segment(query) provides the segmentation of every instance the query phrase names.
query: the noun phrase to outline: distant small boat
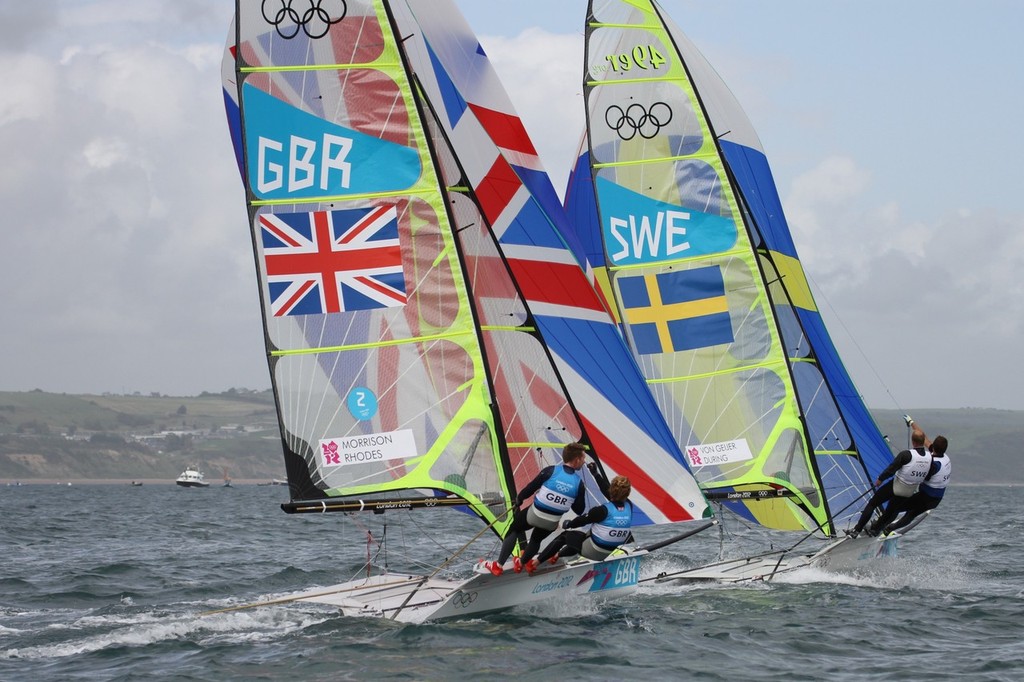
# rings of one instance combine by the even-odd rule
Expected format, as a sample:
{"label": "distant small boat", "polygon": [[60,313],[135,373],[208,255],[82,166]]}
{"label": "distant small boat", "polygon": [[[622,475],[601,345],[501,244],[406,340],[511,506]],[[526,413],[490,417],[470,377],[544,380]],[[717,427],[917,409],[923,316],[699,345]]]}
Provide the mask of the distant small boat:
{"label": "distant small boat", "polygon": [[130,485],[134,487],[142,486],[143,484],[143,482],[131,481]]}
{"label": "distant small boat", "polygon": [[209,483],[205,482],[203,473],[199,470],[197,466],[188,466],[176,480],[176,484],[183,487],[209,487]]}

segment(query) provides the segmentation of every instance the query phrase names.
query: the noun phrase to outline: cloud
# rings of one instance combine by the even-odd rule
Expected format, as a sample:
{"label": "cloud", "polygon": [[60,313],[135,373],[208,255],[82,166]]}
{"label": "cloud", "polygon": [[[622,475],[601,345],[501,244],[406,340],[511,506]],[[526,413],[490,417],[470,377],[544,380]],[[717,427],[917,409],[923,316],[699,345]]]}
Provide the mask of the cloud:
{"label": "cloud", "polygon": [[[0,251],[0,269],[12,295],[0,298],[0,344],[5,350],[0,366],[5,389],[75,391],[132,390],[190,393],[239,386],[267,386],[255,274],[241,187],[224,120],[219,70],[220,45],[148,41],[123,44],[109,41],[120,25],[83,11],[80,17],[69,11],[63,20],[104,27],[102,41],[82,43],[80,32],[50,55],[0,55],[5,70],[23,84],[0,107],[0,144],[23,160],[0,172],[5,209],[5,248]],[[124,3],[108,3],[113,18],[125,19],[112,10]]]}
{"label": "cloud", "polygon": [[949,208],[933,222],[906,216],[899,201],[873,184],[870,174],[848,158],[829,158],[793,180],[784,200],[794,239],[835,342],[869,404],[878,407],[1019,405],[1019,391],[1007,373],[981,360],[1015,357],[1024,329],[1024,287],[1019,274],[1024,268],[1024,214]]}
{"label": "cloud", "polygon": [[6,76],[5,80],[4,95],[0,100],[0,127],[20,121],[34,120],[46,116],[54,107],[56,92],[55,76],[52,68],[44,59],[31,55],[5,55],[0,52],[0,69]]}
{"label": "cloud", "polygon": [[[134,390],[185,394],[236,387],[264,388],[269,382],[244,196],[224,120],[219,64],[233,3],[226,0],[147,0],[62,3],[50,1],[0,4],[0,69],[8,76],[0,103],[0,145],[13,160],[0,166],[0,199],[5,207],[0,270],[6,293],[0,299],[0,389],[83,392]],[[972,172],[938,143],[912,148],[917,136],[931,137],[948,122],[937,112],[926,129],[900,128],[901,158],[889,160],[835,142],[837,128],[850,140],[871,139],[872,129],[855,127],[873,117],[847,106],[841,113],[827,96],[807,90],[803,61],[789,57],[721,48],[707,53],[745,104],[782,182],[780,189],[797,245],[836,343],[870,405],[1024,407],[1007,365],[1018,355],[1024,322],[1024,216],[997,187],[1007,172]],[[514,37],[480,36],[560,192],[563,188],[583,124],[581,34],[529,29]],[[1012,130],[995,137],[1007,159],[1020,144]],[[917,166],[923,176],[894,177],[886,172]],[[971,152],[989,163],[1003,160],[974,145]]]}
{"label": "cloud", "polygon": [[512,38],[482,35],[480,40],[534,143],[556,190],[562,193],[575,157],[585,120],[581,69],[583,50],[582,35],[553,34],[538,28],[531,28]]}

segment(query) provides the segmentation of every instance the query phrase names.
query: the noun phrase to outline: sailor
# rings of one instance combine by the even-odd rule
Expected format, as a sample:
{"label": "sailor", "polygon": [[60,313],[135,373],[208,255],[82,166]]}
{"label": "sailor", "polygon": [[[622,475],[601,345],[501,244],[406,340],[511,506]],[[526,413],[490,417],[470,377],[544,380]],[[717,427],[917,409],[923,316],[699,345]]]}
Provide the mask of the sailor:
{"label": "sailor", "polygon": [[[863,530],[874,511],[884,503],[890,502],[890,506],[883,514],[884,523],[890,522],[901,509],[903,504],[918,490],[918,486],[928,474],[931,466],[931,457],[926,448],[925,435],[920,429],[916,428],[912,419],[906,414],[905,419],[908,426],[912,428],[911,441],[912,448],[900,452],[886,469],[880,473],[874,484],[876,491],[864,509],[855,527],[847,532],[852,537],[856,537]],[[884,525],[877,523],[867,530],[870,535],[876,535]],[[892,478],[882,485],[882,480]]]}
{"label": "sailor", "polygon": [[[596,506],[583,515],[563,521],[561,525],[563,529],[576,529],[588,524],[593,524],[589,531],[569,530],[555,538],[533,562],[542,563],[547,560],[553,563],[560,557],[571,556],[579,554],[588,559],[598,561],[602,560],[631,537],[630,529],[632,521],[633,505],[628,499],[632,485],[626,476],[616,476],[607,487],[602,489],[609,501],[602,505]],[[527,564],[527,570],[532,572],[531,566]]]}
{"label": "sailor", "polygon": [[[563,514],[571,509],[577,514],[582,514],[585,508],[584,484],[579,472],[586,462],[586,449],[580,442],[566,444],[562,452],[562,464],[544,468],[537,476],[518,493],[516,500],[517,509],[530,495],[535,495],[533,504],[525,509],[517,511],[508,533],[504,538],[497,561],[485,562],[485,566],[494,576],[501,576],[505,562],[511,554],[517,542],[526,548],[521,556],[514,557],[512,566],[518,574],[537,552],[542,541],[556,529]],[[525,534],[532,529],[528,545]],[[533,569],[538,564],[534,560]]]}
{"label": "sailor", "polygon": [[884,527],[884,533],[887,534],[905,527],[918,516],[937,507],[942,499],[951,476],[951,461],[946,452],[948,445],[948,440],[942,435],[936,437],[934,441],[925,440],[932,458],[932,464],[928,475],[921,484],[918,492],[913,495],[903,506],[905,513],[899,520]]}

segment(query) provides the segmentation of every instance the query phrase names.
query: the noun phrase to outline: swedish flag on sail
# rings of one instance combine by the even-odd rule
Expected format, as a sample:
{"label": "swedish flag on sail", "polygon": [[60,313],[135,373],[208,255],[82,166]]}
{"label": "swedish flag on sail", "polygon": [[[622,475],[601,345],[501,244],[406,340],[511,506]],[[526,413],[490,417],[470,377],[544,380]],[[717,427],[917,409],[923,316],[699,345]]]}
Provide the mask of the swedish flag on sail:
{"label": "swedish flag on sail", "polygon": [[638,354],[648,354],[686,351],[732,342],[734,338],[726,300],[723,276],[720,267],[716,265],[681,271],[666,272],[658,274],[620,278],[618,282],[625,314]]}

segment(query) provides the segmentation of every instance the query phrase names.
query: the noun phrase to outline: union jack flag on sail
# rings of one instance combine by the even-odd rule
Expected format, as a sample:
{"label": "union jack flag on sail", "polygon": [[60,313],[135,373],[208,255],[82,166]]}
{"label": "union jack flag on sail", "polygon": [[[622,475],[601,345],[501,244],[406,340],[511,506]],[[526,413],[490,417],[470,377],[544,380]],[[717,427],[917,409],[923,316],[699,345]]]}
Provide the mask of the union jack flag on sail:
{"label": "union jack flag on sail", "polygon": [[320,314],[403,306],[407,299],[398,232],[397,212],[395,207],[382,205],[369,208],[298,213],[263,214],[258,217],[268,282],[269,303],[274,316]]}

